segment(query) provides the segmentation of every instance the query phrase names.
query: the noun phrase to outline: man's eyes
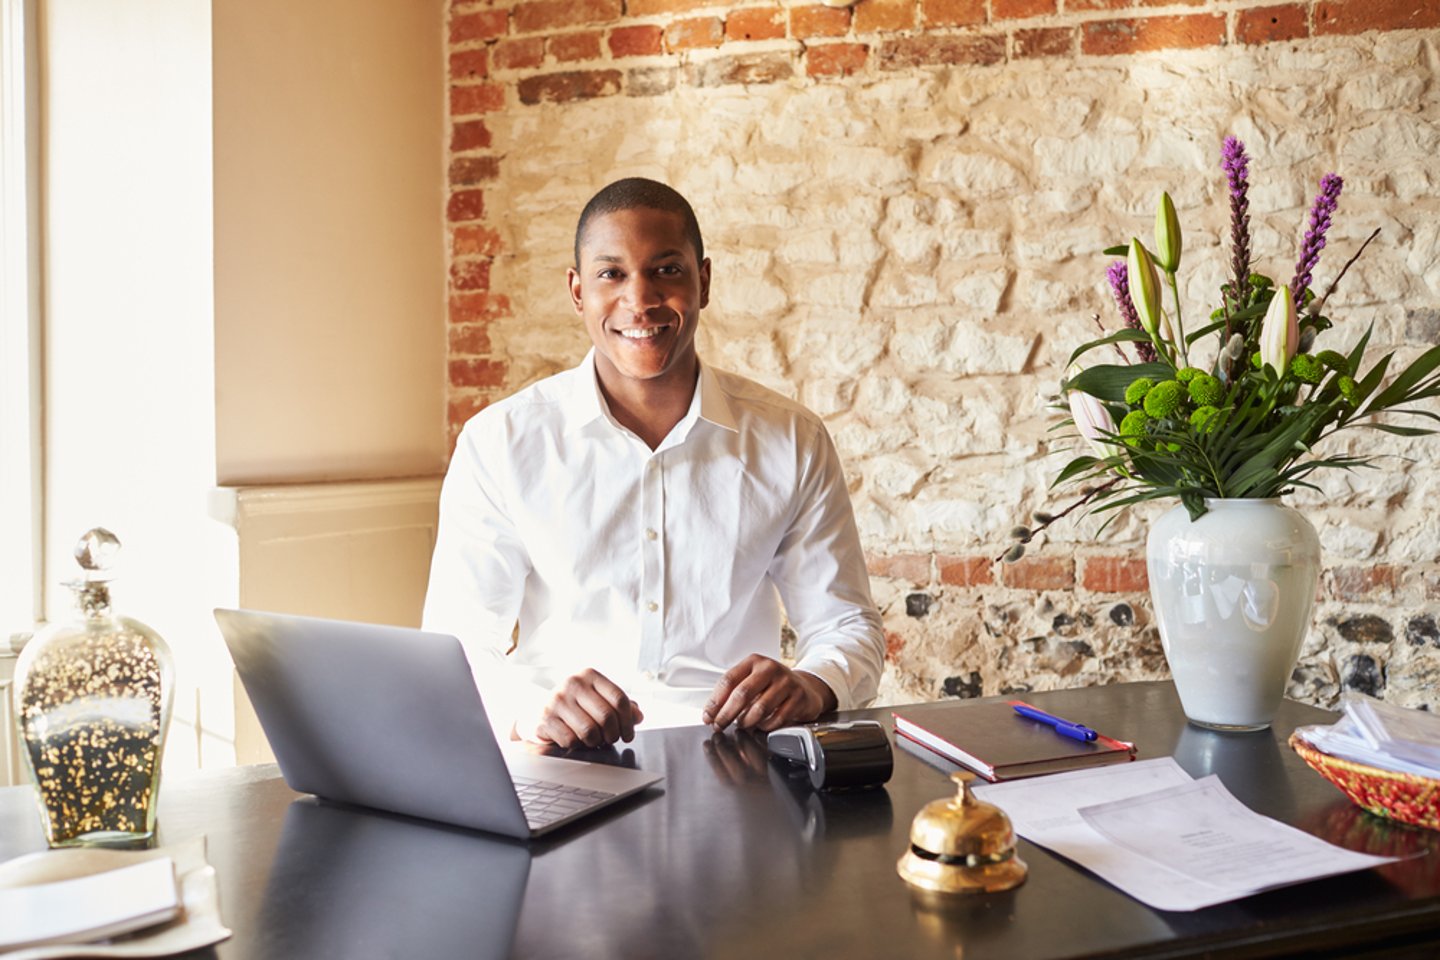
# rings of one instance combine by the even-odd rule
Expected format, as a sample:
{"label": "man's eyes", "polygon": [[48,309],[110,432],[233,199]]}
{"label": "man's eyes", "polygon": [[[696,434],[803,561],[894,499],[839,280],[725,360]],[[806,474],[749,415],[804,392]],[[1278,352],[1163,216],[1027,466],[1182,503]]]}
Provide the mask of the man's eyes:
{"label": "man's eyes", "polygon": [[[683,275],[683,267],[679,264],[673,263],[669,264],[663,264],[655,268],[654,273],[659,276],[667,278],[675,278]],[[616,268],[604,268],[597,273],[597,278],[605,280],[620,280],[625,278],[624,272]]]}

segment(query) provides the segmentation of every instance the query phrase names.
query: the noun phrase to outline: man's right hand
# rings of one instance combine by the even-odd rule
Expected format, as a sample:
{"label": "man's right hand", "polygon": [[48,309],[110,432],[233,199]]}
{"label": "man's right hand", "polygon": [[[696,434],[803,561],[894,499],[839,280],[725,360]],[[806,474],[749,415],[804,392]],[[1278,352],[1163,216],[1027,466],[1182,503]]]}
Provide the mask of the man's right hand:
{"label": "man's right hand", "polygon": [[530,730],[520,729],[522,737],[568,749],[582,746],[594,748],[608,746],[620,740],[628,742],[633,739],[635,726],[644,720],[644,716],[639,706],[628,697],[622,689],[596,670],[587,669],[565,680],[542,708],[538,720]]}

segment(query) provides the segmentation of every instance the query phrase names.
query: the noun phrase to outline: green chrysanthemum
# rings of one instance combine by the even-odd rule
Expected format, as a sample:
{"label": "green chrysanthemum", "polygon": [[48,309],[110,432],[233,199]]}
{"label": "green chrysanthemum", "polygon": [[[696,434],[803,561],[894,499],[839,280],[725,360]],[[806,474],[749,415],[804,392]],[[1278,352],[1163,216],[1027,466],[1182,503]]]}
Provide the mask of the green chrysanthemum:
{"label": "green chrysanthemum", "polygon": [[1325,350],[1316,355],[1315,359],[1328,368],[1344,375],[1350,375],[1352,372],[1347,358],[1338,352],[1331,350]]}
{"label": "green chrysanthemum", "polygon": [[1319,360],[1307,354],[1298,354],[1291,360],[1289,371],[1294,377],[1304,383],[1311,384],[1318,384],[1325,377],[1325,368]]}
{"label": "green chrysanthemum", "polygon": [[1218,378],[1202,372],[1191,381],[1188,386],[1188,393],[1193,402],[1202,407],[1207,406],[1214,406],[1220,403],[1224,395],[1224,386]]}
{"label": "green chrysanthemum", "polygon": [[1347,375],[1341,375],[1336,381],[1338,388],[1343,398],[1353,407],[1359,405],[1361,398],[1357,383],[1353,378]]}
{"label": "green chrysanthemum", "polygon": [[1154,387],[1154,382],[1151,378],[1141,377],[1131,382],[1125,392],[1124,397],[1126,404],[1133,407],[1140,405],[1146,395]]}
{"label": "green chrysanthemum", "polygon": [[1212,405],[1202,405],[1192,412],[1189,419],[1190,424],[1199,432],[1206,433],[1214,425],[1210,423],[1219,412],[1218,408]]}
{"label": "green chrysanthemum", "polygon": [[1145,395],[1143,407],[1145,412],[1152,418],[1160,419],[1172,416],[1179,410],[1186,396],[1184,386],[1175,380],[1166,380],[1157,384]]}
{"label": "green chrysanthemum", "polygon": [[1143,410],[1132,410],[1122,420],[1119,427],[1119,433],[1125,443],[1131,446],[1136,446],[1145,435],[1147,425],[1150,419]]}
{"label": "green chrysanthemum", "polygon": [[1198,368],[1192,367],[1186,367],[1179,369],[1176,373],[1176,379],[1183,383],[1187,383],[1199,376],[1204,375],[1204,371]]}

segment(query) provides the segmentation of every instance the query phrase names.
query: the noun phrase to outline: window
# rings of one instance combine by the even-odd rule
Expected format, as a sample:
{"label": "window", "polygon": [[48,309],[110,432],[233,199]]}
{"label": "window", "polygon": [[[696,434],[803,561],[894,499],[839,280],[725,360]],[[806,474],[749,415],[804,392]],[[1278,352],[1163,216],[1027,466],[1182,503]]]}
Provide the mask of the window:
{"label": "window", "polygon": [[38,74],[35,50],[35,0],[0,0],[0,646],[6,646],[11,634],[27,632],[43,610],[40,560],[41,528],[40,312],[38,188]]}

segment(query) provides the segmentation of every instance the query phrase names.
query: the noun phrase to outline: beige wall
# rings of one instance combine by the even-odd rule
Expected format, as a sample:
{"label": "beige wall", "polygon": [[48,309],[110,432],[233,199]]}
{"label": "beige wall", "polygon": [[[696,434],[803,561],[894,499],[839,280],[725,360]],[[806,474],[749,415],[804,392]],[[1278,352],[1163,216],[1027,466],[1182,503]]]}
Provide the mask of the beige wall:
{"label": "beige wall", "polygon": [[434,474],[443,469],[444,262],[439,222],[443,208],[443,120],[444,96],[442,3],[322,0],[216,0],[213,5],[214,84],[216,476],[221,485]]}

